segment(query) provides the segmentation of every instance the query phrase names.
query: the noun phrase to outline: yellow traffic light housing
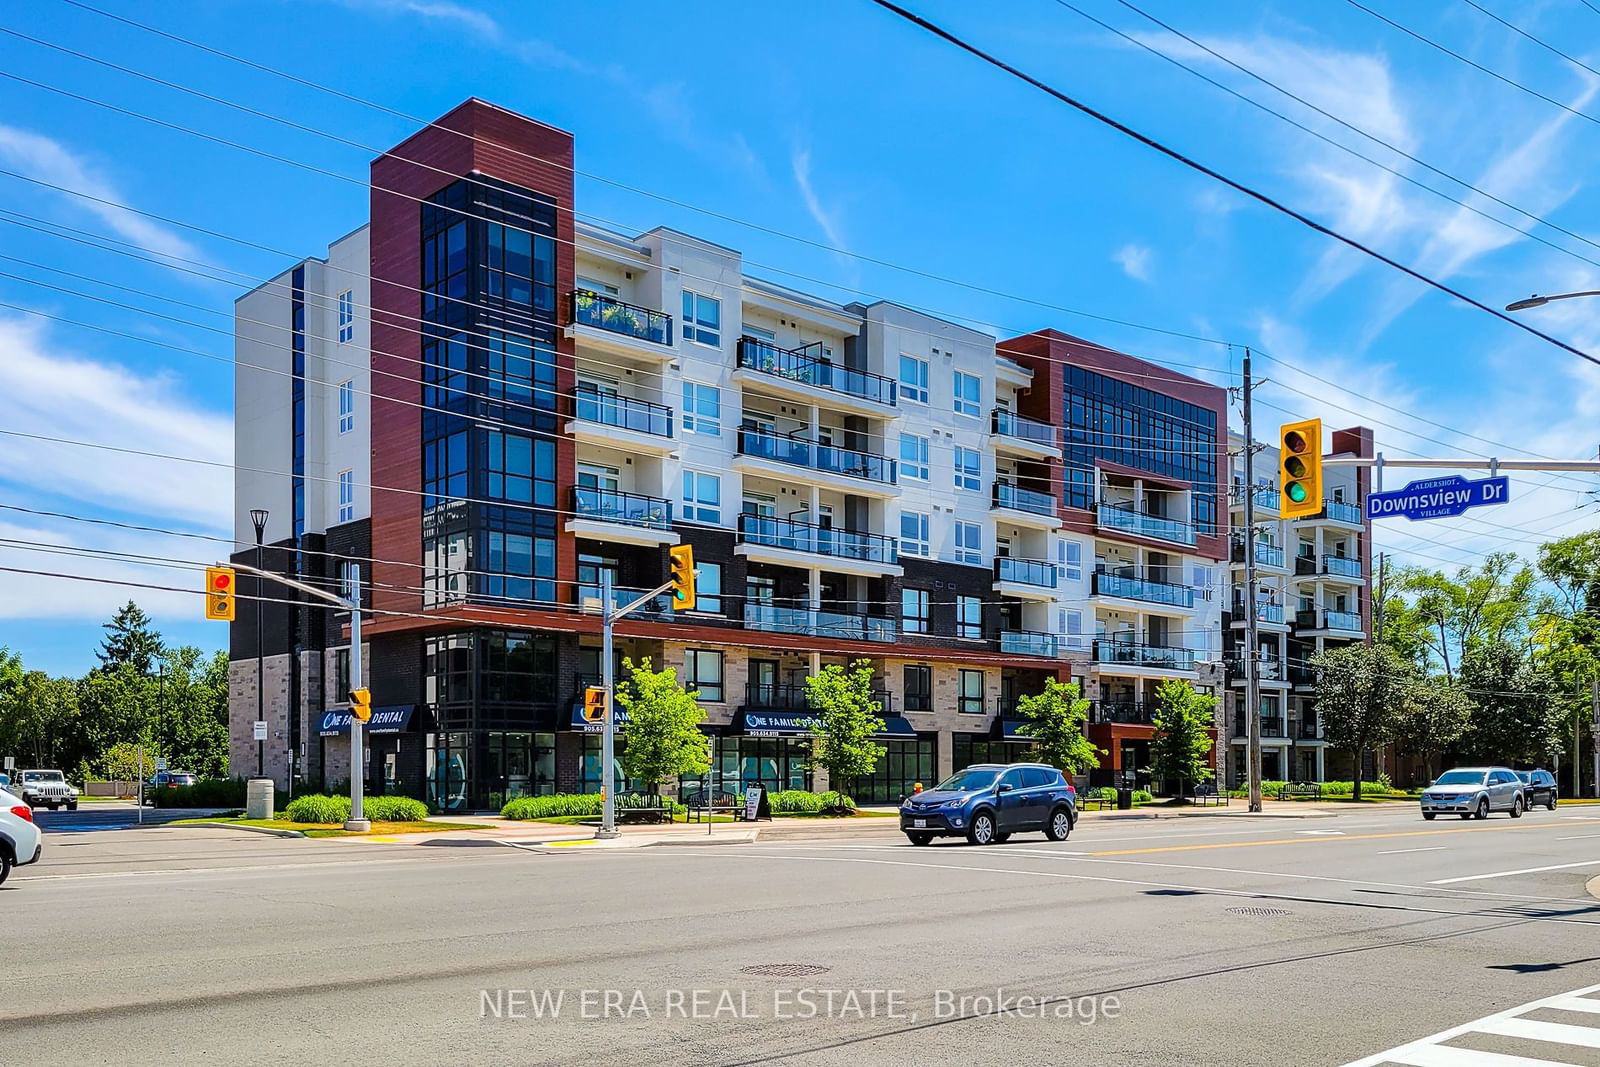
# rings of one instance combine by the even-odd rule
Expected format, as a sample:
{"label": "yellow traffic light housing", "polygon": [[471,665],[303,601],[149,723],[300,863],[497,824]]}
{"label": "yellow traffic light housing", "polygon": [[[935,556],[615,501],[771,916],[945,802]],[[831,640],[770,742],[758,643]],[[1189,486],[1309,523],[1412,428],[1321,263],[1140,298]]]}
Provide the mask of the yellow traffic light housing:
{"label": "yellow traffic light housing", "polygon": [[590,686],[585,688],[584,703],[584,715],[585,721],[593,723],[605,721],[607,702],[607,690],[601,686]]}
{"label": "yellow traffic light housing", "polygon": [[205,608],[203,617],[208,620],[234,621],[236,617],[236,574],[232,568],[216,566],[206,568]]}
{"label": "yellow traffic light housing", "polygon": [[1323,509],[1322,428],[1320,419],[1310,419],[1281,425],[1280,430],[1279,457],[1279,479],[1280,513],[1284,518],[1302,518],[1319,514]]}
{"label": "yellow traffic light housing", "polygon": [[695,571],[692,546],[685,544],[669,547],[669,577],[673,599],[672,609],[679,611],[694,610],[696,600]]}
{"label": "yellow traffic light housing", "polygon": [[352,715],[354,719],[362,723],[367,723],[371,718],[372,713],[371,704],[371,695],[369,689],[363,688],[351,689],[348,695]]}

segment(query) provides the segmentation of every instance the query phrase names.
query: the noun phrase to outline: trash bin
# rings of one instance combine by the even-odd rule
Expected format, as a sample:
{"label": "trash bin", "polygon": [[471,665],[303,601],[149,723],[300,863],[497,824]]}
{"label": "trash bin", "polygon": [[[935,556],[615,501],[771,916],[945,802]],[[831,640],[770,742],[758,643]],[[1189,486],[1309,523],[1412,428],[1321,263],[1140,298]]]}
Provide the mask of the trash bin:
{"label": "trash bin", "polygon": [[1117,789],[1117,810],[1131,810],[1133,806],[1133,790],[1124,786]]}

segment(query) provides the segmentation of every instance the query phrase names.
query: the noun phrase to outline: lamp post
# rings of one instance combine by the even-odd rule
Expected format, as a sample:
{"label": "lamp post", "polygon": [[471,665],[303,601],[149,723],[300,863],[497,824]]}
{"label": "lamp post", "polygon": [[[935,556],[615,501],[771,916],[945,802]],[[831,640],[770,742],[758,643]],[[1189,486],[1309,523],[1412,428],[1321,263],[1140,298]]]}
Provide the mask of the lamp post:
{"label": "lamp post", "polygon": [[[257,721],[264,721],[263,660],[263,646],[262,642],[263,612],[262,588],[258,576],[256,584],[256,614],[255,635],[257,667]],[[256,551],[256,569],[262,570],[263,536],[269,513],[266,509],[251,509],[250,516],[254,527]],[[264,777],[264,740],[258,740],[258,760],[257,777]]]}
{"label": "lamp post", "polygon": [[1533,295],[1527,298],[1515,301],[1505,306],[1505,310],[1509,312],[1517,312],[1544,306],[1553,301],[1584,297],[1600,296],[1600,291],[1578,291],[1547,296]]}

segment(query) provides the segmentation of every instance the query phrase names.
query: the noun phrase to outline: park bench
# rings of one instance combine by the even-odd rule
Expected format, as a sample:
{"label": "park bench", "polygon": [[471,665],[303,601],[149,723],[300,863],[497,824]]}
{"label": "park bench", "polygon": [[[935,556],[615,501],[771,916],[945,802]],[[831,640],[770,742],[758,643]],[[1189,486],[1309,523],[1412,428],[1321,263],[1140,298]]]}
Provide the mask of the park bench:
{"label": "park bench", "polygon": [[737,795],[723,791],[710,791],[702,790],[695,793],[686,795],[681,798],[687,810],[686,821],[698,822],[706,820],[717,813],[743,811]]}
{"label": "park bench", "polygon": [[627,793],[616,795],[616,819],[625,822],[660,822],[670,820],[670,807],[667,801],[658,794]]}
{"label": "park bench", "polygon": [[1320,783],[1310,782],[1288,782],[1282,787],[1280,798],[1284,800],[1305,799],[1321,800],[1322,796],[1322,788]]}
{"label": "park bench", "polygon": [[1196,786],[1193,793],[1192,802],[1198,806],[1227,806],[1230,802],[1230,797],[1226,791],[1220,791],[1214,786],[1208,783],[1203,783]]}
{"label": "park bench", "polygon": [[1088,790],[1081,794],[1077,806],[1082,810],[1115,810],[1117,802],[1115,790],[1105,787],[1098,787]]}

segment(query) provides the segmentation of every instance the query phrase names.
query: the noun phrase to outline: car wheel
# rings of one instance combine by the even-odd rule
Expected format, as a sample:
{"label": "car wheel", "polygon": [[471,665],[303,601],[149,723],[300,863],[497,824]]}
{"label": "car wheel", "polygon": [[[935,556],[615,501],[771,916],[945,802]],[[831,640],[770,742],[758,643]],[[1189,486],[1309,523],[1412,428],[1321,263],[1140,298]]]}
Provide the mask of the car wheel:
{"label": "car wheel", "polygon": [[1059,842],[1067,840],[1072,830],[1072,821],[1067,808],[1057,808],[1051,815],[1046,828],[1046,835],[1050,840]]}
{"label": "car wheel", "polygon": [[76,811],[78,808],[78,803],[74,801],[67,804],[67,811]]}
{"label": "car wheel", "polygon": [[1522,816],[1523,810],[1523,801],[1521,795],[1514,796],[1513,803],[1510,814],[1513,819],[1518,819]]}
{"label": "car wheel", "polygon": [[12,859],[9,853],[0,849],[0,884],[4,883],[9,875],[12,867]]}
{"label": "car wheel", "polygon": [[928,833],[917,833],[914,832],[905,834],[913,846],[925,846],[929,845],[932,839],[933,835]]}
{"label": "car wheel", "polygon": [[1552,790],[1548,804],[1548,810],[1553,811],[1556,809],[1557,803],[1557,794]]}
{"label": "car wheel", "polygon": [[1428,821],[1433,821],[1436,817],[1437,813],[1433,812],[1423,812],[1423,818]]}
{"label": "car wheel", "polygon": [[968,829],[967,836],[969,843],[977,845],[988,845],[994,842],[996,835],[994,816],[988,812],[980,812],[973,817]]}
{"label": "car wheel", "polygon": [[1482,820],[1487,819],[1489,814],[1489,803],[1487,798],[1481,798],[1478,802],[1474,815],[1475,819]]}

